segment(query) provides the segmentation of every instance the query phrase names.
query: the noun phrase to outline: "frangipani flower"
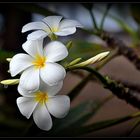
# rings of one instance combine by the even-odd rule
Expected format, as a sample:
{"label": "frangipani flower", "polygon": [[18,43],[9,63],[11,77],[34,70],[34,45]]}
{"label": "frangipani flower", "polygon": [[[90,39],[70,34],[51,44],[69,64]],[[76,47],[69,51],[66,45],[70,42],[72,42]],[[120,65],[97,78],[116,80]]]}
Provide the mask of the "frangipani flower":
{"label": "frangipani flower", "polygon": [[37,40],[35,39],[43,38],[49,35],[54,34],[58,36],[66,36],[72,34],[76,32],[76,27],[81,27],[82,29],[82,25],[78,22],[74,20],[66,19],[64,19],[62,20],[63,17],[61,16],[49,16],[45,18],[42,21],[34,22],[29,23],[23,26],[22,31],[23,33],[27,31],[34,30],[38,30],[36,31],[35,31],[28,35],[27,39],[32,40]]}
{"label": "frangipani flower", "polygon": [[66,46],[62,44],[63,43],[57,41],[53,41],[48,44],[43,48],[43,40],[29,41],[29,40],[25,42],[22,47],[28,54],[20,53],[16,55],[11,59],[10,64],[10,72],[12,77],[15,76],[20,73],[23,72],[21,75],[19,84],[24,88],[31,91],[36,90],[39,88],[40,83],[40,79],[42,79],[46,84],[50,85],[54,85],[58,82],[62,80],[64,80],[66,73],[65,69],[60,65],[56,63],[55,62],[59,61],[65,58],[68,54],[68,52]]}
{"label": "frangipani flower", "polygon": [[38,91],[30,93],[28,91],[24,90],[23,90],[21,86],[18,86],[18,90],[21,95],[23,95],[23,97],[21,97],[17,98],[17,105],[22,115],[24,115],[28,120],[33,113],[33,117],[34,121],[39,128],[47,131],[51,129],[52,125],[52,120],[50,114],[57,118],[64,118],[67,114],[69,110],[70,106],[70,100],[68,96],[64,95],[56,95],[60,90],[62,88],[63,82],[59,82],[57,85],[53,86],[49,86],[47,85],[43,82],[41,82],[41,85]]}

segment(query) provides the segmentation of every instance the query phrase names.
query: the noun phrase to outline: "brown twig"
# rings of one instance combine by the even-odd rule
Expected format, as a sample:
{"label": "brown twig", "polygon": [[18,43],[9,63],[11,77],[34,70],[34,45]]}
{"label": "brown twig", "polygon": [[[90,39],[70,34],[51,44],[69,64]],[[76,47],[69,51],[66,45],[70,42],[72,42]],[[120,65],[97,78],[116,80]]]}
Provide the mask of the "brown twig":
{"label": "brown twig", "polygon": [[[89,67],[81,67],[76,69],[82,69],[87,71],[95,75],[95,76],[104,86],[104,88],[108,89],[115,95],[119,98],[125,101],[135,107],[139,109],[140,109],[140,93],[134,90],[132,90],[127,87],[126,87],[121,83],[116,82],[116,81],[111,79],[107,77],[102,76],[102,75],[95,70]],[[66,70],[69,71],[71,70],[69,69],[68,69]],[[72,70],[73,70],[75,69],[71,69]]]}
{"label": "brown twig", "polygon": [[123,41],[119,40],[119,39],[114,37],[107,32],[103,31],[105,32],[99,33],[97,33],[97,36],[99,36],[106,42],[109,47],[115,49],[113,48],[118,48],[118,53],[121,54],[122,54],[135,65],[136,68],[140,70],[140,58],[133,49],[129,47],[125,44],[124,45]]}
{"label": "brown twig", "polygon": [[[134,84],[127,81],[121,80],[116,80],[115,78],[115,81],[119,82],[117,83],[121,83],[126,87],[127,87],[132,90],[139,92],[140,92],[140,85],[138,84]],[[114,78],[113,77],[113,79],[114,79]]]}

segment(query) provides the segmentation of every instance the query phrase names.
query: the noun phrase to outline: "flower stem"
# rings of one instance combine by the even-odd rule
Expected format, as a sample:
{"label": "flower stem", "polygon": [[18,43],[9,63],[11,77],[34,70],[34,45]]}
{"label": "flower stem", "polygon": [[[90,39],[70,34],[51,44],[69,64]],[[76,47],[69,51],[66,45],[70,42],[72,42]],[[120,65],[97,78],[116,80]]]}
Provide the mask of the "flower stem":
{"label": "flower stem", "polygon": [[[76,96],[77,97],[82,90],[89,81],[89,80],[93,79],[93,74],[91,73],[89,74],[75,86],[68,94],[71,100],[72,102]],[[95,69],[98,70],[101,68],[108,62],[115,57],[118,53],[118,49],[114,49],[116,50],[112,51],[110,55],[102,61],[103,62],[98,65],[97,66]]]}
{"label": "flower stem", "polygon": [[100,30],[102,31],[105,19],[107,15],[109,10],[111,7],[111,6],[112,5],[108,4],[105,12],[104,13],[100,26]]}
{"label": "flower stem", "polygon": [[53,41],[57,40],[57,36],[56,35],[52,33],[49,37],[50,37],[51,41]]}
{"label": "flower stem", "polygon": [[95,27],[95,28],[98,32],[98,27],[96,21],[96,20],[92,11],[92,10],[93,9],[89,10],[89,12],[91,16],[93,23],[93,27]]}

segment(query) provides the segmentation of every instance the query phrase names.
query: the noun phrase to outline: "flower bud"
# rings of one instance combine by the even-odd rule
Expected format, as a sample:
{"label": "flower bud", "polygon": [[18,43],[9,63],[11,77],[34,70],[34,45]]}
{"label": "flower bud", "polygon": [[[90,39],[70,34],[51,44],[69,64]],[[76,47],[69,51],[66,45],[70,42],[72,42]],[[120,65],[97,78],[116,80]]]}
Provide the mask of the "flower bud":
{"label": "flower bud", "polygon": [[19,83],[19,79],[7,79],[9,80],[4,80],[0,82],[1,84],[6,85],[15,85]]}
{"label": "flower bud", "polygon": [[106,57],[109,53],[109,51],[105,52],[103,52],[99,54],[98,54],[95,56],[85,61],[75,65],[71,66],[72,68],[79,67],[83,67],[88,65],[93,64],[100,61]]}
{"label": "flower bud", "polygon": [[66,45],[66,46],[69,51],[71,47],[72,49],[72,41],[69,41]]}
{"label": "flower bud", "polygon": [[80,61],[81,61],[82,58],[76,58],[76,59],[69,63],[68,66],[71,66],[76,64]]}
{"label": "flower bud", "polygon": [[6,58],[7,61],[10,62],[12,58]]}

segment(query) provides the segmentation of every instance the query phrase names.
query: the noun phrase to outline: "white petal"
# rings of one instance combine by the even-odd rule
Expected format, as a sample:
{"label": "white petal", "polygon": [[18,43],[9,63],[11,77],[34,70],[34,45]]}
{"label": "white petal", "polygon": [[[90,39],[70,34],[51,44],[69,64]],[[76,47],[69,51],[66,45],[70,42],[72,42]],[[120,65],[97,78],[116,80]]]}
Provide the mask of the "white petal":
{"label": "white petal", "polygon": [[20,78],[20,83],[19,83],[22,87],[24,89],[29,90],[27,91],[32,92],[39,89],[39,82],[40,84],[39,77],[39,69],[34,68],[36,67],[32,67],[28,69],[23,72]]}
{"label": "white petal", "polygon": [[60,24],[59,28],[60,30],[65,28],[76,27],[82,27],[80,28],[84,27],[77,21],[75,20],[65,19],[61,21]]}
{"label": "white petal", "polygon": [[62,18],[61,16],[49,16],[43,19],[43,20],[51,29],[53,33],[56,29],[60,28],[59,27],[59,24]]}
{"label": "white petal", "polygon": [[51,85],[49,86],[55,85],[60,81],[61,81],[65,78],[66,72],[64,68],[60,65],[56,63],[53,63],[47,62],[45,67],[41,68],[40,73],[41,78],[46,84]]}
{"label": "white petal", "polygon": [[24,70],[29,67],[33,65],[32,62],[33,60],[29,55],[20,53],[20,54],[15,55],[11,60],[10,63],[10,70],[11,76],[16,76],[16,75]]}
{"label": "white petal", "polygon": [[52,128],[52,120],[50,115],[48,111],[46,106],[44,105],[42,105],[38,104],[38,105],[34,111],[33,114],[33,118],[36,124],[40,129],[48,131],[49,130]]}
{"label": "white petal", "polygon": [[19,83],[18,87],[18,91],[20,95],[27,97],[34,97],[35,95],[36,89],[35,91],[31,91],[24,89]]}
{"label": "white petal", "polygon": [[56,62],[61,60],[65,58],[68,54],[68,53],[67,49],[65,45],[58,41],[53,41],[51,42],[45,46],[44,51],[45,54],[43,54],[47,56],[47,62]]}
{"label": "white petal", "polygon": [[33,57],[36,57],[36,55],[40,55],[43,56],[43,39],[39,39],[41,40],[33,40],[35,41],[28,40],[22,45],[23,49],[29,54]]}
{"label": "white petal", "polygon": [[31,22],[23,26],[22,31],[22,33],[32,30],[47,30],[48,29],[49,31],[49,28],[45,23],[41,22]]}
{"label": "white petal", "polygon": [[53,33],[59,36],[65,36],[70,35],[76,32],[76,28],[74,27],[68,27],[70,28],[66,28],[59,30],[60,31]]}
{"label": "white petal", "polygon": [[66,116],[70,108],[70,100],[68,96],[63,95],[59,95],[54,97],[49,98],[48,102],[46,103],[47,105],[47,107],[49,111],[54,117],[58,118],[62,118]]}
{"label": "white petal", "polygon": [[57,83],[57,85],[51,86],[48,85],[41,80],[40,86],[40,90],[43,92],[47,92],[49,96],[53,96],[57,94],[61,89],[63,85],[63,81]]}
{"label": "white petal", "polygon": [[28,40],[34,40],[41,39],[47,36],[49,34],[47,32],[40,30],[36,30],[38,31],[35,31],[29,34],[27,37]]}
{"label": "white petal", "polygon": [[17,101],[17,105],[22,115],[26,117],[28,120],[36,107],[37,103],[38,102],[35,102],[34,98],[28,97],[19,97],[18,99],[17,97],[16,103]]}

